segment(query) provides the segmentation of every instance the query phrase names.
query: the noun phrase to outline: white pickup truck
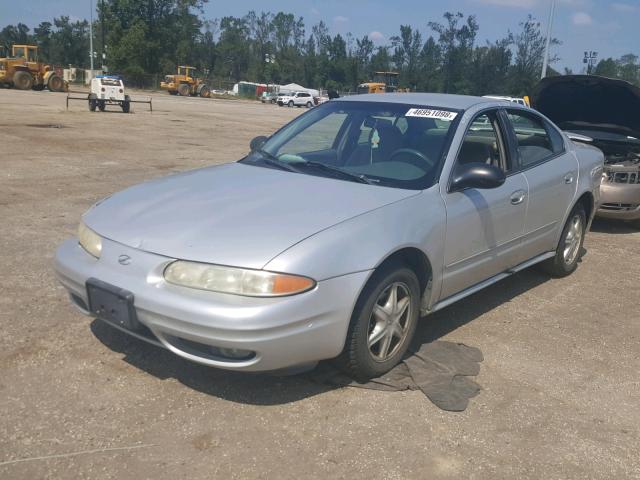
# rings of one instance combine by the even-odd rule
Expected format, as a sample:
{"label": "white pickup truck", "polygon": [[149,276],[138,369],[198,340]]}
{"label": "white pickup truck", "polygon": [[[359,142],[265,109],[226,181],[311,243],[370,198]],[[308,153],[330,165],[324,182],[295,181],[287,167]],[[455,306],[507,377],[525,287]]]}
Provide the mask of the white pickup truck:
{"label": "white pickup truck", "polygon": [[124,113],[129,113],[131,100],[129,96],[124,93],[124,85],[122,80],[119,76],[109,75],[99,75],[91,80],[91,90],[88,98],[89,110],[93,112],[98,108],[100,111],[104,111],[107,104],[112,105],[119,105]]}
{"label": "white pickup truck", "polygon": [[277,104],[280,106],[286,106],[291,107],[295,106],[300,107],[307,106],[305,107],[310,108],[314,106],[314,100],[311,94],[307,92],[295,92],[291,94],[282,94],[277,97]]}

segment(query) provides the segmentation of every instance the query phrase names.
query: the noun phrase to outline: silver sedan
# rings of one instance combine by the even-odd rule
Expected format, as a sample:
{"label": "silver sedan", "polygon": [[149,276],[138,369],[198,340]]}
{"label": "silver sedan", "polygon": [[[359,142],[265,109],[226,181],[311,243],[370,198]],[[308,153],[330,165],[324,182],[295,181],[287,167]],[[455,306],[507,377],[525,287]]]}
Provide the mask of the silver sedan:
{"label": "silver sedan", "polygon": [[209,366],[246,371],[274,370],[332,358],[353,377],[363,379],[382,374],[399,362],[407,351],[420,318],[537,262],[555,276],[569,275],[578,265],[585,233],[597,207],[604,155],[593,147],[575,144],[546,118],[526,107],[485,98],[430,94],[388,94],[351,97],[329,102],[296,118],[270,137],[256,137],[251,143],[251,153],[238,162],[196,170],[138,185],[102,200],[84,213],[77,236],[59,246],[54,269],[78,309],[127,333],[163,347],[183,357]]}

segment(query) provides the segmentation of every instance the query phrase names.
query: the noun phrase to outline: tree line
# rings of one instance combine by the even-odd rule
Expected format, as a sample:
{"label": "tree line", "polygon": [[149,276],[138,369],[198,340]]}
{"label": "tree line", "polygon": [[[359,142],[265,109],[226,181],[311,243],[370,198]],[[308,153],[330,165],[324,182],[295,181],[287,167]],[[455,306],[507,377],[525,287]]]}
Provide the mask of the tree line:
{"label": "tree line", "polygon": [[[398,71],[400,86],[411,90],[482,95],[490,93],[521,95],[528,93],[539,79],[542,68],[545,40],[540,23],[530,15],[523,19],[516,32],[505,32],[504,37],[492,42],[477,40],[480,29],[476,16],[446,11],[438,21],[426,21],[423,29],[401,24],[398,33],[379,46],[368,35],[358,38],[349,33],[331,35],[328,26],[322,21],[308,27],[302,18],[286,12],[250,12],[240,17],[230,16],[212,20],[203,19],[203,6],[208,0],[104,0],[97,3],[96,19],[93,26],[96,69],[102,62],[100,56],[104,51],[109,71],[121,73],[132,79],[172,73],[177,65],[189,64],[197,67],[202,75],[218,83],[232,83],[242,80],[284,84],[294,82],[311,87],[353,91],[358,84],[371,79],[375,71]],[[33,31],[23,24],[5,26],[0,32],[0,47],[7,49],[14,43],[35,43],[39,45],[42,59],[57,65],[87,68],[89,63],[89,21],[83,20],[71,21],[67,15],[40,23]],[[627,80],[640,86],[640,64],[636,55],[630,53],[618,59],[601,59],[593,73]],[[549,63],[556,64],[560,58],[552,54]],[[551,39],[551,49],[559,45],[559,40]],[[561,73],[550,68],[549,74],[556,75]]]}

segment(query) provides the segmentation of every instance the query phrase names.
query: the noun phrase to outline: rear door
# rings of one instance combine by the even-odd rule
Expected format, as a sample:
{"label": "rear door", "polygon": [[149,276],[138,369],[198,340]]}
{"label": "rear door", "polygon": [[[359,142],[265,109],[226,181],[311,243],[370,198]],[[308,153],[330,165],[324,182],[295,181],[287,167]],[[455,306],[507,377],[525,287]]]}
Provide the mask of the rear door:
{"label": "rear door", "polygon": [[522,248],[522,262],[543,253],[555,250],[559,231],[563,227],[564,218],[573,202],[577,189],[579,164],[575,156],[566,149],[563,137],[553,125],[534,112],[520,109],[505,109],[507,123],[510,127],[510,141],[518,169],[526,178],[529,188],[529,198]]}
{"label": "rear door", "polygon": [[523,233],[527,205],[528,189],[526,179],[522,173],[514,172],[504,136],[505,132],[497,108],[479,113],[470,124],[457,155],[456,165],[474,162],[491,163],[503,169],[507,177],[503,185],[494,189],[468,189],[457,192],[448,192],[447,182],[443,182],[443,198],[446,208],[447,221],[445,257],[441,298],[446,298],[498,274],[517,264],[519,248]]}

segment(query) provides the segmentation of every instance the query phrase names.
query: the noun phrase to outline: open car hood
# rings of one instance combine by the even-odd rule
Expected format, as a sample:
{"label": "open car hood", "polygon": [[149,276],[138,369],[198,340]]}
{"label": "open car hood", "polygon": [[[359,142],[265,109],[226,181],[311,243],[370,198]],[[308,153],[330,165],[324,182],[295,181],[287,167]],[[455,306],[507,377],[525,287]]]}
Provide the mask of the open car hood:
{"label": "open car hood", "polygon": [[537,84],[531,97],[531,106],[549,118],[563,130],[576,130],[589,136],[588,131],[604,132],[633,137],[640,138],[640,89],[626,81],[590,75],[565,75],[567,76],[547,77]]}

